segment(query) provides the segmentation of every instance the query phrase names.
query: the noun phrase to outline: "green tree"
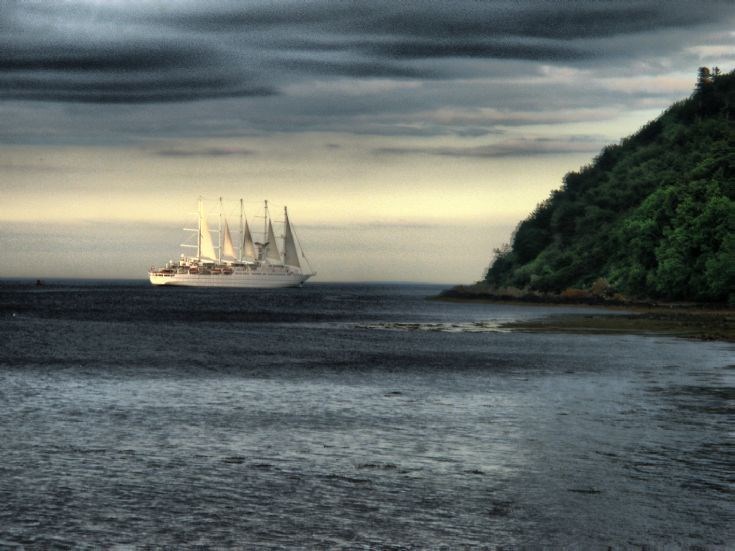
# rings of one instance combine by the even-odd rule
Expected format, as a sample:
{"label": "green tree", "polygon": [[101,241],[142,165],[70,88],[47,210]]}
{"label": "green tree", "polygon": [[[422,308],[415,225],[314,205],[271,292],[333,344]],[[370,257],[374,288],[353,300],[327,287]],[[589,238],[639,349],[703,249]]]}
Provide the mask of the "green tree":
{"label": "green tree", "polygon": [[683,300],[734,301],[735,276],[735,125],[732,120],[735,102],[735,73],[721,74],[718,69],[702,67],[698,76],[697,87],[691,98],[675,103],[662,115],[616,145],[604,148],[593,163],[565,176],[562,186],[536,207],[533,213],[516,227],[511,246],[498,251],[486,275],[487,281],[496,286],[517,286],[539,291],[560,292],[566,288],[590,286],[601,277],[615,289],[632,296]]}

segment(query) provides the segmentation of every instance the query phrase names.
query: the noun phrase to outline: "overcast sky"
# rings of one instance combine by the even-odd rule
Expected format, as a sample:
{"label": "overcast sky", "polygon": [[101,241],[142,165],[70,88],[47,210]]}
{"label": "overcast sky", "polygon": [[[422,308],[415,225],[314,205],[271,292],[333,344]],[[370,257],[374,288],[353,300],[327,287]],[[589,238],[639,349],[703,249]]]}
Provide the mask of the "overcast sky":
{"label": "overcast sky", "polygon": [[514,225],[560,184],[563,174],[590,162],[600,148],[630,134],[673,102],[691,94],[699,65],[715,66],[729,72],[735,65],[735,2],[636,0],[594,1],[386,1],[66,0],[6,0],[0,3],[0,245],[3,255],[0,277],[146,277],[147,267],[176,257],[198,195],[235,201],[243,196],[253,221],[263,198],[288,207],[304,248],[321,280],[400,280],[457,283],[480,279],[494,248],[509,240]]}

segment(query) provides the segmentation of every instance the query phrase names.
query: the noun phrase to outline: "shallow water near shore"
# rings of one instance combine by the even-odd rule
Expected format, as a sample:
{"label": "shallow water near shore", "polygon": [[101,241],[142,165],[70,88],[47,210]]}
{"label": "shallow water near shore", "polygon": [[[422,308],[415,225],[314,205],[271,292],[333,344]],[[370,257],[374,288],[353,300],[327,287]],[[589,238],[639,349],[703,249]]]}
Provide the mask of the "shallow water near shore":
{"label": "shallow water near shore", "polygon": [[653,336],[505,332],[502,324],[591,309],[485,304],[459,304],[425,300],[441,289],[433,286],[312,284],[300,289],[257,291],[157,288],[141,284],[65,284],[41,286],[0,285],[0,546],[56,548],[130,545],[294,547],[479,545],[532,546],[727,546],[735,543],[733,527],[735,380],[732,344]]}

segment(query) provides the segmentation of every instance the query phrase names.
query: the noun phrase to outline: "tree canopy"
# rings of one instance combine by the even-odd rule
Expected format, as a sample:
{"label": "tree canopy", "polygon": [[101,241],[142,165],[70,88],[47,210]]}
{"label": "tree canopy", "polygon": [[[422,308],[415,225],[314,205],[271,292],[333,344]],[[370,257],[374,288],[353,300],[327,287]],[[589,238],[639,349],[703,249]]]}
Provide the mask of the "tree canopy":
{"label": "tree canopy", "polygon": [[658,118],[646,124],[637,133],[603,149],[591,164],[565,176],[561,188],[556,190],[516,227],[510,246],[498,250],[486,274],[486,282],[493,287],[514,287],[534,291],[559,293],[569,288],[588,289],[602,277],[612,289],[631,297],[735,303],[735,73],[722,74],[718,69],[701,68],[693,96],[673,105]]}

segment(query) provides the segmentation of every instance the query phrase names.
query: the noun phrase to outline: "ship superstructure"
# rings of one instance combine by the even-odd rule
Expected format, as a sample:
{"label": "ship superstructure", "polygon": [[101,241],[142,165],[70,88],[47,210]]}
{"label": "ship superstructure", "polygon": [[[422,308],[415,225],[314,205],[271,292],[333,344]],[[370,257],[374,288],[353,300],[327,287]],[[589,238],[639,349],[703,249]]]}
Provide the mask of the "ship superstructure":
{"label": "ship superstructure", "polygon": [[[284,210],[282,245],[280,250],[269,211],[268,201],[264,202],[263,242],[255,242],[244,209],[244,202],[240,198],[240,229],[237,247],[233,241],[228,222],[223,213],[223,199],[219,198],[219,222],[216,230],[210,229],[204,206],[204,199],[200,197],[198,203],[198,223],[196,228],[185,230],[196,234],[196,243],[183,243],[182,247],[196,250],[195,257],[182,253],[178,261],[169,261],[164,267],[152,267],[149,271],[149,281],[155,285],[167,285],[256,288],[274,288],[298,286],[315,274],[297,243],[293,228],[289,220],[287,206]],[[216,243],[212,238],[212,232],[217,234]],[[308,270],[302,266],[302,258]]]}

